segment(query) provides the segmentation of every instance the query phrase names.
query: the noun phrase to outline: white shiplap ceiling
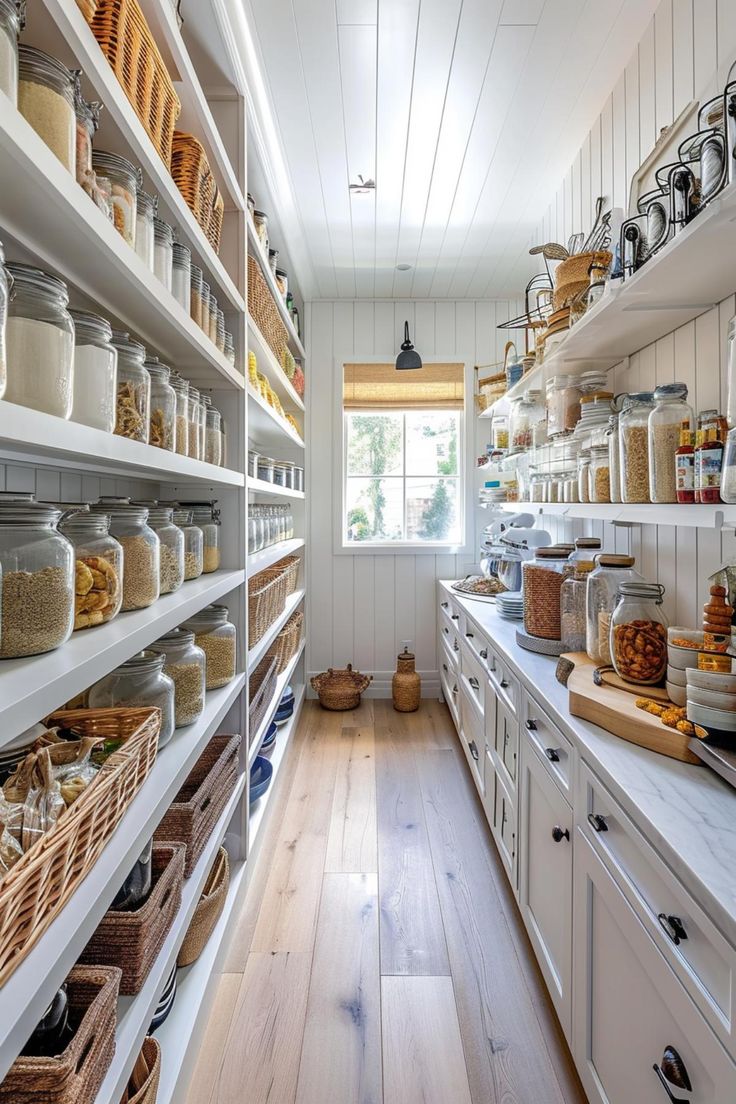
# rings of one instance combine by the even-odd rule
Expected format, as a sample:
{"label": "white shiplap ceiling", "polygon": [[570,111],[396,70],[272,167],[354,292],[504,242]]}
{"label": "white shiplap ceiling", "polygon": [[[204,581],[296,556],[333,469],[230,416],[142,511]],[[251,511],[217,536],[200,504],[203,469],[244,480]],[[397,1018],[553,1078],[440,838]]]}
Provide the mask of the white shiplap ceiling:
{"label": "white shiplap ceiling", "polygon": [[[491,297],[517,293],[534,267],[523,258],[544,210],[658,5],[655,0],[245,0],[268,99],[290,181],[292,197],[279,196],[280,203],[295,206],[283,225],[299,226],[311,270],[300,274],[306,297]],[[351,197],[347,186],[359,176],[376,179],[375,194]]]}

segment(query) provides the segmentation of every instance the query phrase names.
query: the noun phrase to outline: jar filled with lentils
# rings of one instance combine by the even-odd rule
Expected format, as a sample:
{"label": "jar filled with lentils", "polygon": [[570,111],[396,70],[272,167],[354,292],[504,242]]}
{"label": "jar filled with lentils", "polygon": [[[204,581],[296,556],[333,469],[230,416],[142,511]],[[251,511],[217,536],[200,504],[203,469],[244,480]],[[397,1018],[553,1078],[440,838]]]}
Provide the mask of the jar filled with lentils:
{"label": "jar filled with lentils", "polygon": [[175,371],[170,372],[169,383],[175,393],[176,403],[175,430],[175,452],[180,455],[188,456],[188,405],[189,383]]}
{"label": "jar filled with lentils", "polygon": [[132,503],[130,499],[111,496],[104,496],[90,508],[94,512],[110,515],[110,532],[123,548],[123,585],[122,612],[145,608],[151,605],[158,599],[160,592],[160,541],[155,531],[147,524],[149,508]]}
{"label": "jar filled with lentils", "polygon": [[628,393],[619,417],[619,437],[621,488],[621,500],[626,503],[641,503],[650,501],[649,463],[649,416],[655,405],[653,392]]}
{"label": "jar filled with lentils", "polygon": [[171,593],[179,589],[184,580],[185,556],[185,538],[183,532],[173,521],[174,510],[172,506],[160,504],[148,508],[148,524],[158,537],[160,544],[159,556],[160,560],[160,595]]}
{"label": "jar filled with lentils", "polygon": [[188,509],[174,509],[173,522],[182,532],[184,536],[184,581],[190,581],[199,577],[203,570],[203,535],[200,527],[192,523],[192,512]]}
{"label": "jar filled with lentils", "polygon": [[217,506],[217,500],[207,500],[205,501],[183,501],[178,504],[182,509],[191,511],[193,523],[201,530],[203,538],[203,573],[210,573],[219,569],[221,561],[220,540],[220,512]]}
{"label": "jar filled with lentils", "polygon": [[203,712],[206,676],[206,663],[204,650],[195,643],[195,633],[190,630],[177,628],[161,637],[151,646],[151,650],[164,656],[164,672],[174,683],[175,728],[188,726],[195,722]]}
{"label": "jar filled with lentils", "polygon": [[230,622],[228,608],[223,605],[211,605],[196,613],[183,624],[182,628],[192,631],[195,636],[195,643],[204,651],[206,659],[206,690],[213,690],[225,686],[236,676],[236,648],[237,634],[235,625]]}
{"label": "jar filled with lentils", "polygon": [[537,550],[533,559],[522,564],[522,580],[524,623],[524,629],[531,636],[557,641],[561,640],[561,615],[560,592],[566,575],[571,568],[567,561],[571,549],[552,546]]}

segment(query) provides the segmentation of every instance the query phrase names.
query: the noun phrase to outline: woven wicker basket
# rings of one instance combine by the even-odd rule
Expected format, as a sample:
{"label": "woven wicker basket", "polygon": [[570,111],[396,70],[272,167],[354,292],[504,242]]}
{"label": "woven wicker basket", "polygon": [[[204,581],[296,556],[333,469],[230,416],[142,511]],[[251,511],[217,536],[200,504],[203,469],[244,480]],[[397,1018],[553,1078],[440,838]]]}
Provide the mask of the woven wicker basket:
{"label": "woven wicker basket", "polygon": [[157,844],[153,846],[152,859],[153,886],[142,907],[132,911],[108,910],[79,958],[83,964],[118,966],[122,972],[120,991],[122,995],[134,995],[140,991],[172,925],[180,906],[184,873],[185,849],[181,844]]}
{"label": "woven wicker basket", "polygon": [[197,960],[206,945],[223,910],[229,886],[229,861],[226,849],[221,846],[213,863],[178,955],[177,964],[179,968],[185,967]]}
{"label": "woven wicker basket", "polygon": [[352,669],[352,665],[348,664],[346,669],[329,669],[325,672],[312,678],[311,685],[318,695],[321,706],[327,710],[336,711],[343,711],[357,708],[360,704],[362,692],[366,690],[372,680],[372,676],[362,674]]}
{"label": "woven wicker basket", "polygon": [[76,0],[78,7],[82,13],[87,23],[91,24],[96,11],[96,0]]}
{"label": "woven wicker basket", "polygon": [[285,580],[286,594],[287,597],[294,593],[296,588],[301,560],[300,556],[287,556],[274,565],[274,570],[282,569]]}
{"label": "woven wicker basket", "polygon": [[199,140],[193,135],[177,131],[173,135],[171,162],[171,174],[181,193],[215,252],[219,252],[224,214],[224,202],[213,175],[205,149]]}
{"label": "woven wicker basket", "polygon": [[[284,349],[288,346],[288,334],[267,283],[255,258],[248,255],[248,309],[263,337],[275,355],[278,362],[282,363]],[[297,391],[296,373],[292,382]]]}
{"label": "woven wicker basket", "polygon": [[300,611],[296,611],[290,617],[283,628],[276,637],[273,645],[269,650],[269,654],[277,660],[277,675],[282,673],[297,650],[301,637],[304,614]]}
{"label": "woven wicker basket", "polygon": [[172,142],[176,123],[181,111],[181,105],[168,71],[137,0],[96,0],[95,11],[90,23],[91,28],[108,62],[167,168],[171,166]]}
{"label": "woven wicker basket", "polygon": [[159,825],[154,837],[156,841],[182,843],[186,845],[184,876],[188,878],[196,865],[212,832],[235,788],[238,776],[238,755],[241,739],[239,735],[220,735],[212,738],[187,778]]}
{"label": "woven wicker basket", "polygon": [[554,280],[553,309],[558,310],[569,305],[576,297],[590,285],[591,268],[599,271],[603,269],[607,270],[612,260],[612,254],[607,251],[591,251],[574,255],[560,262],[555,269]]}
{"label": "woven wicker basket", "polygon": [[277,678],[277,665],[274,658],[267,655],[261,661],[249,678],[249,733],[254,736],[261,724],[274,692]]}
{"label": "woven wicker basket", "polygon": [[52,922],[92,867],[123,816],[125,810],[148,775],[155,760],[160,726],[159,709],[138,708],[114,709],[60,711],[52,715],[49,722],[72,728],[79,736],[122,737],[125,741],[119,750],[110,756],[92,783],[60,818],[54,827],[29,849],[0,881],[0,985],[5,982]]}
{"label": "woven wicker basket", "polygon": [[101,1084],[114,1056],[117,1003],[120,971],[114,968],[75,966],[66,979],[67,992],[72,1022],[78,1023],[74,1036],[62,1054],[51,1057],[17,1057],[0,1085],[0,1104],[94,1104]]}
{"label": "woven wicker basket", "polygon": [[248,648],[253,647],[262,637],[271,625],[283,612],[287,595],[288,578],[286,573],[276,565],[255,575],[249,580],[248,589]]}
{"label": "woven wicker basket", "polygon": [[161,1060],[161,1047],[155,1038],[148,1036],[144,1041],[136,1062],[127,1087],[119,1104],[155,1104],[157,1097],[160,1078]]}

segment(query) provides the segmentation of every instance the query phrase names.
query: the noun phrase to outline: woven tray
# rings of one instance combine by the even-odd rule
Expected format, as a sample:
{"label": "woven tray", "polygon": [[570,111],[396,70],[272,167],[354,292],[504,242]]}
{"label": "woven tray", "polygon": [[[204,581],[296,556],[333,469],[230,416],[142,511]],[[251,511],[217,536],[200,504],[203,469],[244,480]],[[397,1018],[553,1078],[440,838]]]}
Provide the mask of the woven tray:
{"label": "woven tray", "polygon": [[81,736],[125,737],[125,745],[109,758],[92,783],[60,818],[54,827],[32,846],[0,881],[0,985],[4,983],[46,930],[92,867],[123,816],[127,807],[148,775],[155,761],[160,723],[160,710],[146,708],[59,711],[49,718],[50,723],[71,727]]}
{"label": "woven tray", "polygon": [[188,878],[196,865],[212,832],[235,788],[238,776],[238,752],[241,740],[239,735],[220,735],[212,738],[187,778],[159,825],[154,837],[156,841],[182,843],[186,845],[184,876]]}
{"label": "woven tray", "polygon": [[167,168],[171,165],[172,143],[175,125],[181,111],[181,105],[168,71],[137,0],[96,0],[94,15],[89,22],[96,39],[130,102]]}
{"label": "woven tray", "polygon": [[52,1057],[17,1057],[0,1085],[0,1104],[93,1104],[114,1055],[117,1003],[120,971],[114,968],[75,966],[66,980],[71,1020],[79,1025],[72,1039],[62,1054]]}
{"label": "woven tray", "polygon": [[177,968],[186,967],[198,959],[208,941],[223,910],[229,887],[229,864],[228,853],[224,847],[220,847],[209,873],[201,896],[196,907],[177,959]]}
{"label": "woven tray", "polygon": [[224,202],[213,175],[205,149],[201,143],[194,135],[177,131],[173,135],[171,159],[171,174],[181,193],[215,252],[219,252],[224,213]]}
{"label": "woven tray", "polygon": [[300,611],[296,611],[290,617],[281,631],[276,637],[273,645],[269,650],[269,654],[275,658],[277,663],[277,675],[282,673],[297,650],[301,637],[304,614]]}
{"label": "woven tray", "polygon": [[249,580],[248,589],[248,648],[253,647],[263,636],[271,625],[283,612],[287,595],[288,578],[286,572],[280,569],[278,564],[255,575]]}
{"label": "woven tray", "polygon": [[160,1078],[161,1058],[161,1047],[155,1038],[148,1036],[144,1041],[126,1089],[119,1104],[155,1104],[157,1097]]}
{"label": "woven tray", "polygon": [[[268,285],[255,258],[248,255],[248,310],[265,340],[275,355],[278,362],[282,363],[284,349],[288,346],[288,335]],[[296,375],[292,382],[297,390]]]}
{"label": "woven tray", "polygon": [[124,995],[134,995],[140,991],[172,925],[181,904],[182,887],[184,875],[185,847],[179,844],[155,844],[152,855],[152,890],[140,908],[132,911],[108,910],[78,960],[84,964],[116,966],[123,972],[119,991]]}
{"label": "woven tray", "polygon": [[266,655],[249,678],[249,734],[254,737],[261,724],[274,693],[277,679],[277,664],[274,658]]}

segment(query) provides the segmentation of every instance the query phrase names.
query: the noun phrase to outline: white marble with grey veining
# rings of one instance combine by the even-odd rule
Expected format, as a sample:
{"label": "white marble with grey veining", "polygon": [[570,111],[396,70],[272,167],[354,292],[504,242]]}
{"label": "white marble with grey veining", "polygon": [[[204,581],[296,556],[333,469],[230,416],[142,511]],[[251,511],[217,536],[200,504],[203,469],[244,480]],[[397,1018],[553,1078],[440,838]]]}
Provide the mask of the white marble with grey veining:
{"label": "white marble with grey veining", "polygon": [[525,686],[580,750],[582,758],[599,777],[694,898],[731,943],[736,948],[736,791],[708,768],[685,764],[636,746],[568,713],[568,692],[555,678],[556,660],[525,651],[515,643],[516,623],[499,618],[494,605],[474,601],[449,591],[478,629],[483,631]]}

